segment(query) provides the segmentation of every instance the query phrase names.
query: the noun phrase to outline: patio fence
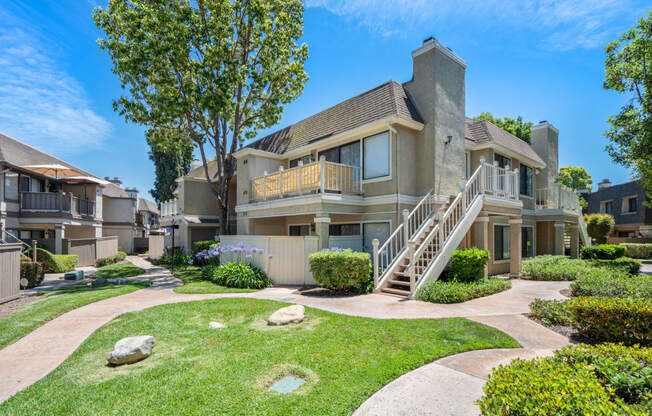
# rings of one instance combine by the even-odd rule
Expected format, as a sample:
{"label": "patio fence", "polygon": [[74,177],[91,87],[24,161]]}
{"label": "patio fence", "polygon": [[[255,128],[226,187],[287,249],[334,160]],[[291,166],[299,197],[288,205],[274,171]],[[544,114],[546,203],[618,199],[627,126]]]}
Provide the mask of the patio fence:
{"label": "patio fence", "polygon": [[156,232],[152,231],[149,236],[148,240],[148,244],[149,258],[154,259],[159,259],[163,255],[164,249],[164,244],[165,234],[162,232]]}
{"label": "patio fence", "polygon": [[108,237],[103,237],[79,239],[63,239],[63,254],[72,254],[80,256],[76,266],[93,266],[97,259],[111,256],[117,254],[118,250],[118,236],[106,236]]}
{"label": "patio fence", "polygon": [[3,303],[15,299],[19,297],[20,283],[20,262],[21,244],[17,243],[10,244],[0,244],[0,303]]}
{"label": "patio fence", "polygon": [[[266,273],[275,285],[285,285],[298,286],[317,285],[311,274],[308,257],[312,253],[318,251],[318,237],[314,236],[297,237],[279,236],[236,235],[220,236],[220,245],[237,245],[243,242],[245,249],[258,248],[263,250],[263,254],[254,254],[252,263]],[[223,263],[229,261],[228,256],[225,255],[219,260]]]}

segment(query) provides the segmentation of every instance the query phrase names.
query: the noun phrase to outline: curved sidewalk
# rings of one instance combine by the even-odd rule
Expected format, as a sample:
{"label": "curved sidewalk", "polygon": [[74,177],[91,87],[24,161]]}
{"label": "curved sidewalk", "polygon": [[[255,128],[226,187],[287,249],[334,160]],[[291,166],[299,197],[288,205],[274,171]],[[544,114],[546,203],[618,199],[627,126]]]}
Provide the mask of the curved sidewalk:
{"label": "curved sidewalk", "polygon": [[[529,311],[528,304],[535,298],[564,298],[558,292],[569,284],[562,282],[534,282],[514,280],[512,290],[462,304],[440,305],[416,301],[409,301],[385,295],[373,294],[359,296],[331,298],[301,295],[293,288],[271,288],[255,293],[213,294],[199,295],[173,293],[173,288],[183,284],[165,269],[157,267],[138,257],[129,257],[128,260],[147,271],[137,278],[152,280],[152,287],[90,304],[68,312],[52,320],[0,351],[0,403],[53,371],[78,348],[80,344],[96,330],[122,314],[164,304],[228,297],[248,297],[294,303],[338,313],[376,318],[425,318],[466,317],[497,328],[514,337],[525,348],[491,354],[491,360],[481,360],[481,355],[464,355],[488,353],[476,351],[445,358],[400,377],[376,393],[358,410],[355,414],[400,414],[409,403],[419,404],[403,395],[391,406],[393,394],[406,388],[410,391],[428,388],[427,396],[431,397],[426,407],[413,407],[409,414],[433,414],[422,412],[434,410],[432,398],[438,385],[455,386],[452,382],[439,383],[443,368],[468,376],[459,378],[464,387],[457,390],[473,393],[485,383],[472,373],[485,374],[500,357],[507,363],[514,354],[530,355],[549,352],[568,342],[565,338],[519,315]],[[469,360],[485,363],[483,368],[468,367]],[[414,377],[425,378],[417,385],[411,381]],[[464,405],[459,401],[453,403],[461,409]]]}

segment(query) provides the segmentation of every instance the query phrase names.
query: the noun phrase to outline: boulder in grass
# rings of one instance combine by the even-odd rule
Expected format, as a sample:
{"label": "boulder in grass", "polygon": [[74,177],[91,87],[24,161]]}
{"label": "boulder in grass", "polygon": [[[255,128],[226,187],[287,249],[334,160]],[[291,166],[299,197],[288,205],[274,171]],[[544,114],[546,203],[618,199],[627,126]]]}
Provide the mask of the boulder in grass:
{"label": "boulder in grass", "polygon": [[144,336],[139,336],[123,338],[116,343],[113,350],[107,356],[108,363],[115,366],[125,364],[134,363],[148,357],[151,353],[154,345],[154,337],[146,335]]}
{"label": "boulder in grass", "polygon": [[286,307],[282,308],[273,313],[267,320],[268,325],[285,325],[293,323],[299,323],[304,320],[305,308],[301,305],[293,305]]}

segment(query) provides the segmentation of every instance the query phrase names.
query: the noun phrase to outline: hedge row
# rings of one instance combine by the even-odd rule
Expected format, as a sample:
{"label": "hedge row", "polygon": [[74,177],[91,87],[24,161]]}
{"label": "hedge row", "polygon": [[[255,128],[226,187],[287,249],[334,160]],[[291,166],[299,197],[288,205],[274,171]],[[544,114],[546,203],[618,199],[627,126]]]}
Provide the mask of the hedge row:
{"label": "hedge row", "polygon": [[574,280],[586,273],[587,267],[583,262],[559,255],[543,255],[522,261],[521,274],[525,276],[529,276],[531,280],[543,280],[547,281]]}
{"label": "hedge row", "polygon": [[96,267],[102,267],[122,261],[126,258],[127,254],[125,252],[119,251],[118,252],[118,253],[114,255],[108,257],[96,259],[95,264]]}
{"label": "hedge row", "polygon": [[647,415],[650,409],[652,394],[652,386],[649,379],[652,372],[652,349],[635,346],[627,347],[621,345],[607,344],[595,346],[580,345],[567,347],[555,352],[553,357],[539,358],[528,361],[517,359],[507,366],[500,366],[493,371],[483,389],[485,396],[477,402],[483,415]]}
{"label": "hedge row", "polygon": [[625,247],[626,251],[625,252],[625,256],[637,259],[652,259],[652,244],[621,243],[620,245]]}
{"label": "hedge row", "polygon": [[192,254],[195,255],[200,252],[204,250],[207,250],[216,246],[219,245],[219,242],[212,240],[206,240],[202,241],[197,241],[193,243]]}
{"label": "hedge row", "polygon": [[648,275],[643,275],[633,276],[623,273],[607,273],[593,272],[582,277],[573,282],[570,287],[572,296],[576,297],[583,296],[608,297],[652,298],[652,276]]}
{"label": "hedge row", "polygon": [[426,284],[418,290],[417,298],[424,301],[436,303],[455,303],[464,302],[469,300],[494,294],[511,288],[511,281],[506,279],[494,278],[486,278],[478,281],[470,282],[446,281],[437,280]]}
{"label": "hedge row", "polygon": [[236,288],[262,289],[271,285],[271,281],[263,271],[252,265],[238,262],[232,262],[219,265],[208,265],[201,268],[201,275],[203,279],[212,281],[214,283],[222,286]]}
{"label": "hedge row", "polygon": [[626,247],[620,245],[616,245],[600,244],[601,245],[589,246],[585,246],[581,248],[580,255],[582,259],[590,259],[613,260],[625,256]]}
{"label": "hedge row", "polygon": [[638,275],[640,271],[641,265],[640,261],[632,258],[626,257],[621,257],[611,260],[596,259],[594,260],[584,260],[585,264],[587,264],[596,267],[605,267],[614,270],[620,270],[632,275]]}
{"label": "hedge row", "polygon": [[581,335],[594,341],[603,342],[622,342],[628,345],[635,344],[648,345],[652,344],[652,298],[618,298],[580,297],[573,300],[571,309],[573,324]]}
{"label": "hedge row", "polygon": [[[46,273],[62,273],[74,270],[78,260],[78,255],[56,255],[42,248],[37,248],[37,262],[42,263]],[[25,250],[24,255],[30,258],[32,249],[30,248]]]}

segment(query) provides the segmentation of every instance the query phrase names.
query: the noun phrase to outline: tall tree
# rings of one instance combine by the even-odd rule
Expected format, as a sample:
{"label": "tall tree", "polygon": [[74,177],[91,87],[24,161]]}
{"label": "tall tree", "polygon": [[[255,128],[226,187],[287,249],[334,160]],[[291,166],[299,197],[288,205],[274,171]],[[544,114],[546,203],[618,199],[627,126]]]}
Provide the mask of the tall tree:
{"label": "tall tree", "polygon": [[160,128],[151,128],[146,131],[146,140],[150,147],[149,158],[154,164],[155,168],[155,177],[154,188],[149,191],[157,203],[173,199],[177,184],[176,185],[175,179],[188,173],[193,157],[193,144],[185,133],[176,129]]}
{"label": "tall tree", "polygon": [[483,112],[472,119],[477,120],[486,120],[505,130],[529,144],[531,140],[531,128],[534,123],[528,122],[524,122],[521,116],[519,116],[515,119],[508,117],[500,118],[494,117],[491,113]]}
{"label": "tall tree", "polygon": [[630,97],[626,104],[622,106],[619,113],[609,118],[610,129],[604,133],[611,142],[606,149],[614,161],[630,168],[648,192],[652,191],[652,15],[651,10],[646,17],[639,19],[637,26],[623,34],[619,39],[608,44],[605,50],[606,55],[604,88],[613,90],[626,94]]}
{"label": "tall tree", "polygon": [[[559,169],[558,175],[559,183],[568,187],[575,191],[587,188],[592,184],[592,178],[584,168],[579,166],[566,166]],[[588,206],[588,202],[581,196],[579,198],[580,207],[585,208]]]}
{"label": "tall tree", "polygon": [[[242,141],[256,136],[258,130],[277,124],[284,106],[299,96],[307,79],[304,66],[308,51],[307,45],[298,43],[303,31],[303,4],[300,0],[110,0],[106,9],[96,8],[93,14],[94,21],[106,36],[99,41],[101,49],[106,50],[113,63],[112,69],[129,93],[114,101],[114,108],[129,121],[153,127],[169,126],[183,130],[199,150],[205,177],[209,182],[220,212],[220,233],[227,234],[229,227],[229,185],[235,173],[235,160],[232,155]],[[215,173],[209,173],[208,163],[214,159],[216,164]]]}

